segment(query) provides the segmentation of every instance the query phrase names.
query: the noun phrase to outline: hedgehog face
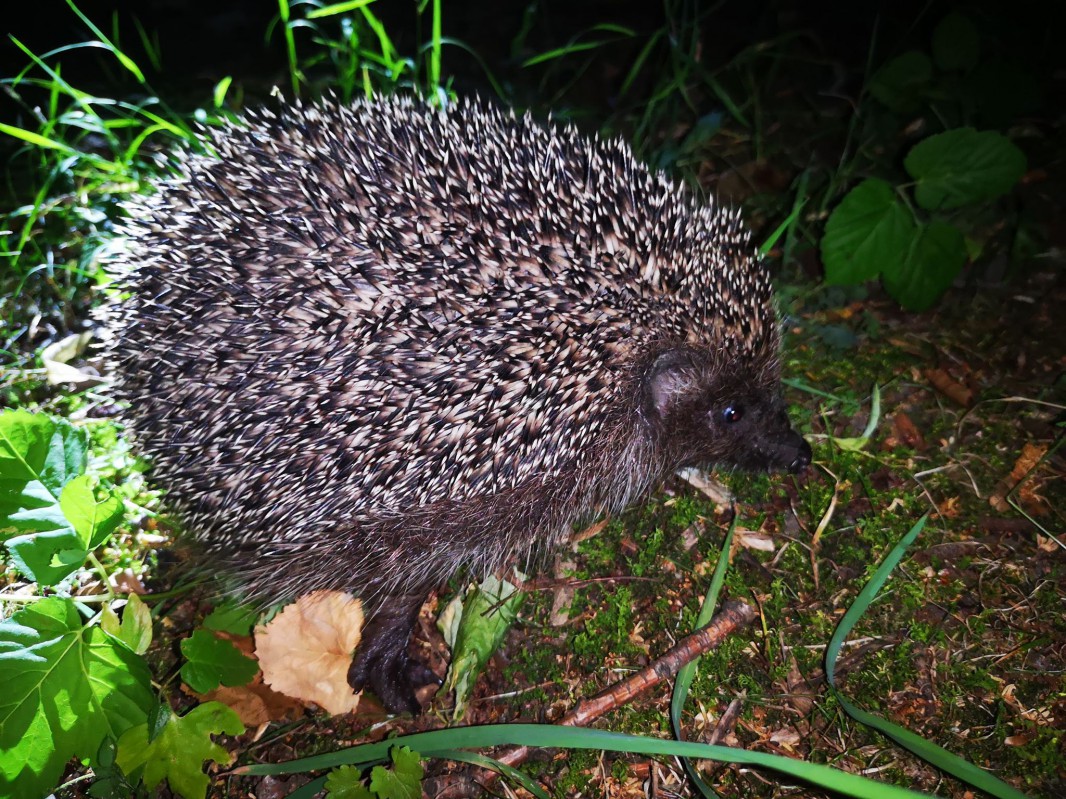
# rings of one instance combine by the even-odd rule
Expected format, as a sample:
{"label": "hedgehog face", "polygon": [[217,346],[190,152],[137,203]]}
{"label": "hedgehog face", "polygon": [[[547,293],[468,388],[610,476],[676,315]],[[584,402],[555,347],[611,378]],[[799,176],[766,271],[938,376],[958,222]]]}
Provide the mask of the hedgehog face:
{"label": "hedgehog face", "polygon": [[760,392],[739,392],[721,391],[719,387],[713,387],[703,404],[697,404],[695,411],[702,414],[700,427],[704,434],[700,442],[702,451],[697,452],[697,459],[706,463],[727,463],[750,470],[772,470],[785,469],[794,473],[801,471],[812,462],[810,445],[791,428],[781,397],[771,390]]}
{"label": "hedgehog face", "polygon": [[810,445],[791,428],[780,392],[779,380],[775,370],[731,361],[727,364],[716,363],[716,357],[679,347],[660,354],[646,374],[646,413],[656,427],[660,442],[672,466],[730,465],[755,471],[784,470],[800,472],[811,463]]}

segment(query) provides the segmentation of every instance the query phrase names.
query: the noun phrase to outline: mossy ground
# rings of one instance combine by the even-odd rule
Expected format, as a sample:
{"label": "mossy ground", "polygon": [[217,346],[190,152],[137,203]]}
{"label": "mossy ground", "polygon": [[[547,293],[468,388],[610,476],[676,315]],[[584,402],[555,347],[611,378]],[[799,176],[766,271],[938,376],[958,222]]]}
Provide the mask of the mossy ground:
{"label": "mossy ground", "polygon": [[[858,769],[876,769],[883,779],[948,796],[969,796],[966,789],[851,721],[827,695],[822,670],[824,648],[844,610],[884,555],[924,512],[931,520],[861,623],[843,657],[844,691],[853,701],[986,768],[1033,795],[1053,796],[1062,789],[1066,759],[1063,588],[1066,582],[1066,553],[1049,531],[1061,530],[1066,501],[1054,408],[1040,403],[1062,400],[1061,388],[1044,382],[1062,362],[1052,331],[1061,296],[1038,293],[1039,279],[1023,302],[1029,333],[1014,337],[1009,297],[999,317],[972,312],[989,298],[963,298],[924,317],[903,319],[888,306],[868,301],[863,310],[879,319],[879,336],[862,335],[848,352],[826,346],[806,330],[828,322],[824,313],[797,310],[786,374],[833,395],[834,399],[791,391],[796,418],[815,441],[816,464],[804,477],[718,474],[736,496],[737,528],[764,536],[773,549],[740,546],[726,583],[728,595],[758,604],[760,620],[703,658],[690,694],[687,736],[706,735],[730,701],[742,696],[743,709],[725,741]],[[599,578],[578,591],[569,620],[559,628],[549,627],[551,593],[534,594],[507,649],[512,663],[497,683],[490,674],[485,687],[490,694],[524,675],[537,675],[540,708],[569,707],[653,658],[690,629],[732,513],[679,482],[577,546],[573,578]],[[665,688],[601,720],[607,728],[661,735],[670,692]],[[1026,367],[1013,381],[1018,401],[1002,402],[994,370],[975,377],[981,365],[957,355],[998,329],[997,350],[983,350],[982,361],[1011,354]],[[646,774],[646,764],[632,758],[626,776],[599,766],[586,774],[604,796],[640,796],[636,774]],[[771,796],[778,790],[743,769],[714,765],[709,772],[730,796]],[[973,407],[958,407],[932,388],[924,373],[946,365],[977,392]],[[867,446],[859,452],[842,451],[830,437],[857,437],[867,424],[872,386],[881,386],[882,418]],[[1027,445],[1052,454],[1022,475],[1010,476]],[[575,784],[573,762],[557,784],[561,797]],[[529,718],[527,696],[513,698],[514,718]],[[680,776],[664,765],[662,779],[680,781]],[[811,535],[824,525],[816,548]],[[1001,497],[1020,484],[1010,501]]]}

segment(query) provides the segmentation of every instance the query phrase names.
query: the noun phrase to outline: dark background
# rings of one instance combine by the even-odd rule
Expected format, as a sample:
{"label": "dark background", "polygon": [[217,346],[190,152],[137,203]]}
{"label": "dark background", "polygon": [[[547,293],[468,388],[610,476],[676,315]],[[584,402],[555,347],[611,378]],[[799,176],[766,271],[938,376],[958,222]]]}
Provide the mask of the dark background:
{"label": "dark background", "polygon": [[[702,41],[700,59],[708,68],[727,63],[745,48],[786,35],[803,36],[811,49],[852,75],[871,59],[880,64],[918,38],[923,40],[948,10],[962,7],[994,34],[1003,56],[1028,63],[1041,81],[1062,78],[1064,15],[1060,4],[1032,2],[985,2],[962,4],[932,2],[814,3],[792,0],[765,2],[675,3],[669,8],[654,2],[547,0],[528,2],[486,2],[482,0],[444,0],[443,35],[459,39],[476,51],[512,94],[512,103],[542,102],[545,87],[537,84],[543,69],[521,67],[523,59],[563,45],[594,24],[611,22],[648,34],[672,21],[682,31],[692,17],[699,16]],[[78,7],[110,38],[117,23],[119,45],[143,68],[152,87],[178,109],[203,103],[218,80],[231,75],[250,97],[267,94],[273,85],[288,87],[284,41],[279,26],[267,43],[266,32],[278,6],[268,0],[83,0]],[[64,0],[8,3],[6,31],[37,54],[93,38]],[[144,91],[107,53],[89,48],[62,53],[63,76],[80,88],[100,90],[115,98]],[[644,40],[640,37],[608,46],[601,67],[584,76],[586,91],[569,98],[577,104],[600,103],[609,109],[613,94]],[[429,38],[430,15],[424,14],[419,28],[414,0],[380,0],[369,7],[383,21],[401,56],[413,54]],[[481,67],[459,47],[444,48],[443,72],[460,92],[490,92]],[[14,76],[30,62],[7,36],[0,47],[0,77]],[[159,39],[163,71],[154,73],[141,45],[134,19]],[[0,114],[9,124],[24,115],[8,97],[2,97]],[[514,39],[525,23],[530,27],[523,47],[516,49]]]}

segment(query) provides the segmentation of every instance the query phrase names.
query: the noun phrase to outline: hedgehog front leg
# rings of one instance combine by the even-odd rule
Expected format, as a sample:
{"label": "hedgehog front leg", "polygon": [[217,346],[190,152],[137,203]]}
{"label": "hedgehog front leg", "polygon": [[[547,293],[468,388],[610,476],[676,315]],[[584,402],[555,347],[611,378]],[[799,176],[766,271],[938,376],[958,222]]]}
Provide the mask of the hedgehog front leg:
{"label": "hedgehog front leg", "polygon": [[418,687],[440,681],[428,667],[408,655],[408,648],[421,608],[429,595],[420,593],[385,597],[371,613],[364,627],[361,639],[348,672],[348,682],[356,692],[368,687],[391,713],[409,712],[416,715],[422,709],[414,693]]}

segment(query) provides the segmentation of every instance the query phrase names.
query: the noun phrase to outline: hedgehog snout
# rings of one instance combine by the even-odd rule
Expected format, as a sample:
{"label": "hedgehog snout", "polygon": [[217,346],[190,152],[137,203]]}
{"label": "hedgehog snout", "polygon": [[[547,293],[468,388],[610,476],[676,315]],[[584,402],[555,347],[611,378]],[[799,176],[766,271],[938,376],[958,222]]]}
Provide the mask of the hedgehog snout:
{"label": "hedgehog snout", "polygon": [[795,440],[796,444],[790,443],[785,445],[785,447],[794,447],[796,452],[795,456],[787,466],[787,470],[791,473],[796,474],[804,471],[810,464],[812,460],[812,451],[808,442],[798,434],[790,430],[790,436]]}

